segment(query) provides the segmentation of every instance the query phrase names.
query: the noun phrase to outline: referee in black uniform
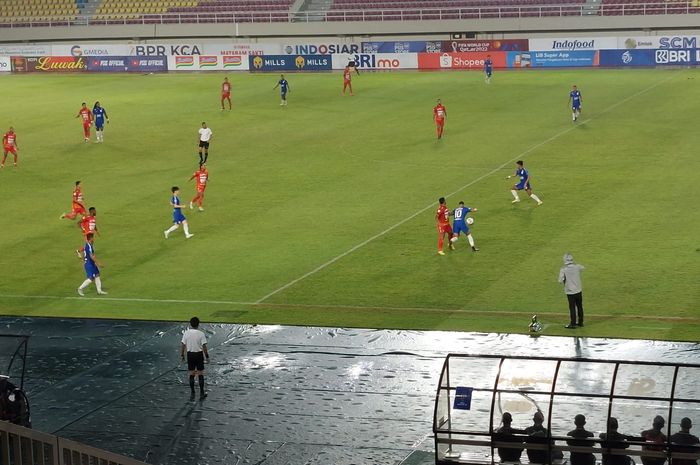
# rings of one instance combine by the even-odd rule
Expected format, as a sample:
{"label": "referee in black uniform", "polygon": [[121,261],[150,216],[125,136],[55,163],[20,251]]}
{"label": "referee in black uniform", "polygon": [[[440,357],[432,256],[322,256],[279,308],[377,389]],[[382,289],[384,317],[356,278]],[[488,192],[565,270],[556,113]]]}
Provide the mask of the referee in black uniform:
{"label": "referee in black uniform", "polygon": [[200,391],[200,400],[207,397],[204,388],[204,362],[205,356],[208,363],[209,359],[206,337],[202,331],[198,329],[200,322],[199,318],[193,317],[190,321],[190,327],[183,334],[181,345],[181,359],[185,361],[185,354],[187,355],[187,359],[189,378],[189,382],[191,390],[191,400],[195,399],[195,376],[198,376]]}

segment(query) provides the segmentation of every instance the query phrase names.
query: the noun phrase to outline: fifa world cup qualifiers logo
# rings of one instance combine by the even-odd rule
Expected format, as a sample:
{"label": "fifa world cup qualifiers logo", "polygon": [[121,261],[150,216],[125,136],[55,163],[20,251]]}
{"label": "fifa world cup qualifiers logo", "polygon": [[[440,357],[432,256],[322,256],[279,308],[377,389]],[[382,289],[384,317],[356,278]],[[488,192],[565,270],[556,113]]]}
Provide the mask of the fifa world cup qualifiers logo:
{"label": "fifa world cup qualifiers logo", "polygon": [[255,56],[253,60],[253,64],[254,68],[259,69],[261,69],[263,65],[263,58],[260,56]]}
{"label": "fifa world cup qualifiers logo", "polygon": [[303,69],[305,65],[305,61],[304,57],[300,56],[297,56],[295,60],[295,64],[298,69]]}

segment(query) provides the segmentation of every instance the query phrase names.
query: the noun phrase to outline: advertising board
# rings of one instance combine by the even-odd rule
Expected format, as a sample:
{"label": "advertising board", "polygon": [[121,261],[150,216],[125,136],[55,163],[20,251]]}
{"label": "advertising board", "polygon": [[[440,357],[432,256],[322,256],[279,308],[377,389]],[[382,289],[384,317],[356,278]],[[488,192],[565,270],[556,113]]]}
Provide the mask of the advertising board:
{"label": "advertising board", "polygon": [[470,52],[481,52],[504,51],[525,51],[529,50],[529,41],[526,39],[506,39],[502,40],[463,40],[441,41],[441,52],[448,52],[463,53]]}
{"label": "advertising board", "polygon": [[332,70],[332,55],[258,55],[256,56],[248,56],[250,71],[309,71]]}
{"label": "advertising board", "polygon": [[442,50],[441,45],[441,41],[390,41],[386,42],[362,42],[361,47],[361,53],[365,54],[388,53],[440,53]]}
{"label": "advertising board", "polygon": [[576,38],[539,38],[529,39],[529,50],[540,51],[567,51],[590,50],[615,49],[618,48],[618,39],[615,37],[594,37],[584,38],[578,37]]}
{"label": "advertising board", "polygon": [[31,45],[0,44],[0,56],[48,56],[52,55],[51,45],[41,45],[43,44]]}
{"label": "advertising board", "polygon": [[527,52],[507,52],[507,66],[510,68],[527,68],[550,67],[593,67],[598,66],[599,57],[597,51],[531,51]]}
{"label": "advertising board", "polygon": [[166,57],[151,57],[129,56],[97,56],[95,57],[83,57],[87,62],[87,70],[93,72],[160,72],[168,70],[168,63]]}
{"label": "advertising board", "polygon": [[126,56],[130,54],[130,47],[125,44],[91,44],[76,43],[72,44],[56,44],[51,46],[51,56],[89,56],[93,57],[100,56]]}
{"label": "advertising board", "polygon": [[342,54],[336,54],[332,55],[332,68],[337,70],[345,67],[351,59],[355,62],[357,68],[362,69],[386,70],[393,69],[418,69],[418,61],[417,54],[413,53],[396,53],[386,54],[382,53],[376,54],[366,54],[361,54],[350,55]]}
{"label": "advertising board", "polygon": [[39,57],[12,57],[12,70],[16,72],[50,72],[54,73],[73,72],[82,72],[87,71],[87,61],[85,57],[79,57],[65,56],[61,57],[45,56]]}
{"label": "advertising board", "polygon": [[234,56],[259,55],[277,55],[282,54],[282,45],[277,43],[211,43],[204,43],[200,54],[207,55]]}
{"label": "advertising board", "polygon": [[0,72],[11,72],[12,70],[11,62],[11,58],[9,57],[0,57]]}
{"label": "advertising board", "polygon": [[314,44],[286,44],[282,46],[282,53],[288,55],[320,55],[343,54],[354,54],[361,53],[361,44],[353,43],[346,44],[338,43],[316,43]]}
{"label": "advertising board", "polygon": [[235,55],[188,55],[184,56],[168,56],[168,69],[172,71],[196,71],[217,70],[244,71],[248,70],[248,64],[249,56]]}
{"label": "advertising board", "polygon": [[656,36],[634,37],[619,37],[616,49],[691,49],[698,48],[700,43],[697,36]]}
{"label": "advertising board", "polygon": [[483,69],[486,58],[490,54],[494,68],[505,68],[507,64],[507,54],[512,52],[469,52],[467,53],[443,53],[439,54],[431,53],[423,53],[417,54],[419,69]]}
{"label": "advertising board", "polygon": [[621,66],[628,67],[643,66],[641,67],[664,66],[692,66],[700,64],[700,49],[658,49],[654,50],[646,49],[631,49],[629,50],[620,49],[616,50],[604,50],[600,52],[600,66],[620,67]]}
{"label": "advertising board", "polygon": [[129,47],[127,55],[134,56],[164,56],[187,55],[202,55],[203,44],[193,43],[175,43],[173,44],[134,44],[127,46]]}

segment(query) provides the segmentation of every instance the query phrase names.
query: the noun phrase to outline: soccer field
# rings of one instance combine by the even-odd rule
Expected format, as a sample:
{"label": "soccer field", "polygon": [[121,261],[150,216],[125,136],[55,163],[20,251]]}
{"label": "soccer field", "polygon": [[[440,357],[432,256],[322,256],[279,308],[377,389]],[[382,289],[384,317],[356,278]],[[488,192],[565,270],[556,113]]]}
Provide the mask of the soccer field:
{"label": "soccer field", "polygon": [[[0,193],[4,201],[0,254],[4,275],[0,285],[0,314],[185,320],[194,314],[206,321],[511,332],[526,332],[531,315],[537,312],[548,334],[700,340],[700,216],[697,212],[700,94],[698,70],[560,70],[497,73],[489,86],[477,72],[404,72],[364,73],[354,79],[355,97],[341,97],[341,74],[290,74],[289,106],[280,108],[275,75],[231,74],[234,110],[220,112],[218,98],[223,74],[4,76],[0,128],[15,127],[20,149],[20,168],[0,171]],[[74,251],[83,241],[75,222],[58,218],[70,209],[73,183],[81,179],[87,206],[96,206],[101,234],[94,244],[108,296],[77,297],[76,290],[85,275]],[[194,182],[186,182],[197,167],[197,130],[203,120],[213,129],[204,212],[186,210],[193,238],[186,241],[181,229],[165,240],[162,232],[171,225],[170,186],[179,185],[185,203],[194,195]],[[439,257],[434,217],[438,197],[445,195],[452,209],[461,200],[478,209],[472,231],[480,252],[474,254],[462,237],[454,252]],[[569,308],[556,276],[566,250],[584,265],[585,328],[565,330]],[[74,118],[83,100],[91,106],[98,99],[110,114],[104,144],[83,144],[81,124]],[[517,159],[523,159],[542,207],[521,195],[522,203],[511,205],[510,180]],[[436,141],[431,107],[441,97],[448,113],[443,141]],[[573,125],[566,98],[573,83],[582,91],[584,113]]]}

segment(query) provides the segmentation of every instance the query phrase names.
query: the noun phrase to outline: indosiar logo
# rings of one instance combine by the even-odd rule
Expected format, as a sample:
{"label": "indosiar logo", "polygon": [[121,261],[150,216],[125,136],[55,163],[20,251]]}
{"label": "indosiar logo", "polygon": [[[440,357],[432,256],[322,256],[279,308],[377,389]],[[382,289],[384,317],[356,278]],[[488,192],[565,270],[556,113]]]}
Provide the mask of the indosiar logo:
{"label": "indosiar logo", "polygon": [[260,56],[255,56],[253,60],[253,64],[254,68],[259,69],[261,69],[263,65],[263,58]]}
{"label": "indosiar logo", "polygon": [[303,69],[306,63],[304,57],[302,56],[297,56],[295,60],[295,64],[297,68],[302,69]]}

